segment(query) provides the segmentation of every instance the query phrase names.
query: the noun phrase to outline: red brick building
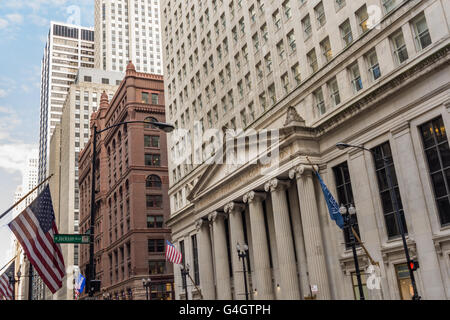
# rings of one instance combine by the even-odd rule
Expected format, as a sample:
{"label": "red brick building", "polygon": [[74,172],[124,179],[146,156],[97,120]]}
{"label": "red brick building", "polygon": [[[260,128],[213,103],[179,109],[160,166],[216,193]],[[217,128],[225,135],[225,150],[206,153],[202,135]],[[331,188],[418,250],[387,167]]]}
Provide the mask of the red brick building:
{"label": "red brick building", "polygon": [[[170,299],[174,298],[173,277],[173,265],[165,260],[165,241],[170,239],[170,230],[165,226],[170,210],[168,194],[169,183],[166,134],[158,129],[144,123],[132,123],[113,128],[98,135],[97,145],[96,188],[95,247],[96,278],[101,280],[101,290],[95,296],[101,299],[146,299],[146,291],[141,280],[151,278],[151,299]],[[97,131],[125,121],[140,121],[149,120],[165,122],[163,76],[136,72],[134,66],[130,61],[124,79],[110,103],[106,94],[102,95],[99,110],[91,116],[91,138],[80,154],[79,163],[80,209],[80,233],[88,233],[90,228],[91,176],[93,126],[97,126]],[[86,267],[89,263],[89,245],[82,245],[80,252],[80,270],[86,276]]]}

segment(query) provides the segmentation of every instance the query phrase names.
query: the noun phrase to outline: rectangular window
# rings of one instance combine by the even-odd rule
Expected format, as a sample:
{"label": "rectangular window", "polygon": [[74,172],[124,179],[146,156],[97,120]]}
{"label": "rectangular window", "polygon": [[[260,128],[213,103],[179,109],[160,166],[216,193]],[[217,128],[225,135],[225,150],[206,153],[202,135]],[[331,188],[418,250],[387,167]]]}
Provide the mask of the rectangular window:
{"label": "rectangular window", "polygon": [[336,78],[333,78],[332,80],[328,82],[328,87],[330,95],[331,100],[333,104],[333,106],[336,106],[340,104],[341,100],[340,96],[338,83]]}
{"label": "rectangular window", "polygon": [[371,50],[366,56],[366,60],[369,67],[369,72],[371,76],[372,81],[374,81],[378,79],[381,75],[380,67],[378,61],[377,55],[375,49]]}
{"label": "rectangular window", "polygon": [[339,28],[340,28],[341,36],[343,40],[344,44],[345,47],[349,45],[353,42],[353,38],[350,23],[351,22],[347,19],[344,23],[341,24]]}
{"label": "rectangular window", "polygon": [[145,154],[145,165],[148,166],[160,166],[161,164],[161,156],[158,154]]}
{"label": "rectangular window", "polygon": [[102,84],[109,84],[109,79],[105,78],[102,78]]}
{"label": "rectangular window", "polygon": [[164,253],[165,251],[165,245],[164,247],[165,240],[163,239],[148,239],[148,252],[151,253]]}
{"label": "rectangular window", "polygon": [[325,112],[326,114],[326,109],[324,100],[323,93],[321,88],[319,88],[313,93],[316,107],[318,115],[323,115]]}
{"label": "rectangular window", "polygon": [[158,136],[151,136],[145,135],[144,138],[144,147],[159,148],[160,146],[160,137]]}
{"label": "rectangular window", "polygon": [[326,18],[324,9],[323,2],[320,2],[314,9],[316,17],[319,27],[323,26],[326,22]]}
{"label": "rectangular window", "polygon": [[[339,205],[344,205],[348,209],[352,203],[354,206],[354,201],[349,170],[347,162],[345,162],[337,166],[333,167],[333,171],[335,179],[336,184],[337,196]],[[351,229],[345,228],[344,233],[345,244],[347,249],[351,247],[353,239],[353,234]],[[353,221],[352,222],[354,225],[355,232],[360,236],[358,224],[357,216],[356,214],[352,217]],[[344,218],[348,218],[345,215]]]}
{"label": "rectangular window", "polygon": [[417,51],[423,50],[425,48],[431,44],[431,38],[428,29],[427,23],[425,17],[426,16],[422,13],[416,18],[412,21],[412,24],[415,38],[415,42]]}
{"label": "rectangular window", "polygon": [[369,16],[368,17],[367,7],[365,3],[359,10],[355,13],[359,24],[360,33],[362,34],[368,30],[368,25],[367,27]]}
{"label": "rectangular window", "polygon": [[410,277],[408,265],[405,263],[403,264],[395,265],[395,267],[396,275],[400,293],[401,300],[411,300],[414,294],[414,292]]}
{"label": "rectangular window", "polygon": [[362,89],[363,89],[362,79],[361,78],[358,63],[355,63],[348,69],[350,74],[352,86],[354,91],[354,93],[356,93]]}
{"label": "rectangular window", "polygon": [[149,208],[162,208],[163,201],[162,196],[163,195],[146,195],[146,207]]}
{"label": "rectangular window", "polygon": [[191,238],[192,244],[193,264],[194,282],[196,285],[200,285],[199,266],[198,254],[197,235],[192,235]]}
{"label": "rectangular window", "polygon": [[307,55],[307,59],[310,66],[310,69],[312,73],[315,73],[318,69],[318,65],[317,58],[316,54],[315,49],[312,49]]}
{"label": "rectangular window", "polygon": [[382,0],[383,6],[385,10],[386,13],[389,13],[394,7],[395,9],[396,4],[396,0]]}
{"label": "rectangular window", "polygon": [[152,104],[157,105],[159,102],[159,96],[158,94],[152,93],[151,98],[152,96]]}
{"label": "rectangular window", "polygon": [[164,274],[165,272],[165,261],[163,260],[159,261],[149,261],[149,274],[151,275]]}
{"label": "rectangular window", "polygon": [[163,216],[159,215],[157,216],[147,216],[147,228],[162,228],[163,226]]}
{"label": "rectangular window", "polygon": [[320,45],[325,62],[329,62],[332,58],[332,54],[331,45],[329,38],[330,37],[326,37],[325,39],[320,42]]}
{"label": "rectangular window", "polygon": [[420,126],[420,130],[422,138],[425,153],[427,160],[431,183],[432,183],[434,192],[435,199],[439,215],[441,226],[445,226],[450,224],[450,151],[448,139],[442,117],[439,117],[428,122]]}
{"label": "rectangular window", "polygon": [[397,62],[399,64],[403,63],[404,61],[408,59],[408,54],[407,50],[402,31],[400,30],[391,37],[391,39],[394,49],[394,55]]}
{"label": "rectangular window", "polygon": [[302,19],[302,23],[304,34],[304,36],[305,40],[309,38],[311,36],[312,32],[311,24],[310,19],[309,13],[305,18]]}
{"label": "rectangular window", "polygon": [[141,102],[147,104],[149,103],[149,93],[145,92],[142,92],[141,98],[142,96]]}
{"label": "rectangular window", "polygon": [[[351,274],[352,280],[352,284],[354,295],[355,300],[360,300],[360,294],[359,289],[356,272],[352,272]],[[360,270],[360,274],[362,286],[364,297],[367,301],[368,296],[367,281],[367,277],[363,270]]]}
{"label": "rectangular window", "polygon": [[[397,179],[389,142],[386,142],[372,149],[374,156],[375,166],[378,184],[383,211],[388,237],[392,238],[400,235],[400,232],[398,223],[402,223],[404,232],[407,233],[407,228],[404,216],[404,212]],[[394,200],[396,200],[399,210],[401,222],[397,220],[397,216],[395,211]],[[389,167],[392,183],[388,178],[386,167]],[[392,198],[394,194],[396,198]]]}

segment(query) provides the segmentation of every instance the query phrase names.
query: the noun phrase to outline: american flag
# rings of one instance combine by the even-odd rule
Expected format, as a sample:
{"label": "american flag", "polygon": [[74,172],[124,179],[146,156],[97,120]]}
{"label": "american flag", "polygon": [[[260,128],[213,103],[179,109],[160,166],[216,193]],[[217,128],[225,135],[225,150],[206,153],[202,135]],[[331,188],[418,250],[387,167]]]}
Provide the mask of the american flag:
{"label": "american flag", "polygon": [[0,300],[12,300],[14,299],[13,294],[14,290],[12,285],[10,282],[10,275],[14,275],[15,266],[14,268],[15,263],[13,262],[0,277]]}
{"label": "american flag", "polygon": [[29,260],[51,292],[54,293],[62,286],[62,280],[65,275],[65,267],[60,245],[54,242],[54,235],[59,233],[56,226],[49,185],[48,184],[41,194],[18,216],[8,225],[18,240],[25,252]]}
{"label": "american flag", "polygon": [[166,239],[166,251],[165,255],[166,259],[167,260],[175,264],[181,264],[182,260],[182,253],[178,251],[174,245],[168,241]]}

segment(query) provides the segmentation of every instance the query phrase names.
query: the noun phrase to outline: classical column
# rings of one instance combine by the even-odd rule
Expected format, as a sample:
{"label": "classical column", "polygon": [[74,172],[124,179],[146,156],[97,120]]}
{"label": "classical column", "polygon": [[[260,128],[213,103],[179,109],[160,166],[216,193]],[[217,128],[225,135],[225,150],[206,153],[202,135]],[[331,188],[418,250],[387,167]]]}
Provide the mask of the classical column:
{"label": "classical column", "polygon": [[228,215],[230,223],[230,246],[232,261],[233,276],[234,288],[234,300],[244,300],[245,296],[244,273],[242,269],[242,263],[240,262],[236,247],[238,243],[242,246],[245,242],[244,237],[244,232],[241,213],[246,208],[242,205],[234,202],[232,202],[224,206],[224,210]]}
{"label": "classical column", "polygon": [[324,254],[324,247],[322,239],[319,217],[319,213],[315,194],[312,167],[304,165],[300,165],[288,173],[291,179],[296,178],[303,230],[309,275],[310,285],[317,285],[318,289],[317,298],[326,300],[330,299],[330,292],[328,276],[326,266],[326,260]]}
{"label": "classical column", "polygon": [[215,299],[214,273],[213,268],[213,263],[211,249],[211,242],[209,226],[208,220],[200,219],[196,223],[196,227],[198,234],[198,245],[199,265],[199,269],[201,292],[204,300],[211,300]]}
{"label": "classical column", "polygon": [[294,247],[290,221],[288,204],[286,194],[288,183],[277,179],[273,179],[265,184],[265,192],[271,192],[274,216],[274,224],[278,255],[278,261],[280,273],[280,285],[281,295],[283,300],[296,300],[300,299],[300,293]]}
{"label": "classical column", "polygon": [[230,274],[228,258],[227,243],[225,228],[225,214],[216,211],[210,214],[209,214],[208,218],[212,225],[213,231],[213,238],[214,254],[216,273],[217,300],[230,300],[232,299],[230,278]]}
{"label": "classical column", "polygon": [[291,216],[292,229],[294,238],[297,258],[297,268],[300,280],[300,290],[302,297],[308,296],[310,293],[310,286],[308,276],[308,271],[304,241],[303,231],[300,212],[299,202],[298,197],[298,193],[295,185],[288,188],[288,194]]}
{"label": "classical column", "polygon": [[271,273],[269,251],[266,232],[262,202],[265,196],[266,195],[252,191],[245,195],[243,199],[245,203],[248,203],[249,207],[249,212],[252,237],[254,267],[253,288],[257,290],[257,294],[254,299],[261,300],[273,300],[274,298]]}

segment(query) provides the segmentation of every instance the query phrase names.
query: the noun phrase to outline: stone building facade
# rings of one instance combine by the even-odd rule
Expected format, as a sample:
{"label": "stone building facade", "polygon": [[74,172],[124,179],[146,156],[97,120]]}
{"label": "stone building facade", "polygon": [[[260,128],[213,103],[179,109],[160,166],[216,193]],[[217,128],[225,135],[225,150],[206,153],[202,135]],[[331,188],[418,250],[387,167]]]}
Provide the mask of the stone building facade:
{"label": "stone building facade", "polygon": [[[450,223],[448,130],[450,126],[449,63],[449,2],[440,0],[406,1],[288,1],[240,1],[185,3],[173,6],[169,0],[162,3],[168,120],[185,129],[185,134],[170,138],[171,217],[168,222],[175,243],[184,250],[195,284],[187,283],[190,299],[245,299],[242,265],[237,255],[236,244],[249,244],[248,281],[253,299],[303,299],[314,293],[317,299],[354,299],[358,297],[352,251],[348,246],[347,235],[330,219],[325,200],[311,163],[315,166],[339,203],[356,207],[359,234],[372,258],[379,263],[380,289],[369,289],[368,276],[362,275],[366,299],[411,299],[411,289],[398,223],[405,225],[410,256],[421,264],[415,275],[421,299],[450,299]],[[244,150],[248,161],[241,163],[221,163],[222,142],[231,140]],[[251,133],[239,143],[239,137],[223,139],[221,131],[240,128]],[[199,127],[205,129],[220,129],[216,145],[210,146],[211,136],[196,136]],[[277,139],[269,139],[271,148],[256,148],[264,130],[272,130]],[[369,269],[370,259],[362,248],[357,248],[361,271]],[[175,267],[176,298],[184,298],[184,283]],[[374,153],[357,149],[339,150],[335,145],[340,142],[363,146]],[[387,156],[395,184],[387,185],[386,168],[380,159]],[[395,221],[391,189],[400,204],[401,221]],[[178,42],[170,41],[176,34],[182,35]],[[198,153],[203,161],[193,162]],[[262,162],[269,157],[273,162]]]}
{"label": "stone building facade", "polygon": [[[149,124],[139,123],[130,123],[115,127],[100,134],[97,143],[96,198],[95,247],[96,278],[101,280],[101,291],[96,294],[97,299],[146,299],[146,291],[141,280],[149,278],[152,280],[151,299],[173,299],[173,273],[172,266],[164,260],[165,241],[170,239],[170,231],[165,224],[169,214],[166,138],[165,134]],[[125,77],[111,101],[104,92],[101,97],[99,110],[91,116],[91,136],[84,149],[80,152],[79,167],[80,202],[80,233],[86,233],[90,228],[90,219],[92,132],[95,125],[98,131],[125,121],[152,121],[165,122],[163,79],[160,75],[138,73],[130,61]],[[84,274],[89,261],[89,246],[81,246],[80,251],[80,269]]]}

